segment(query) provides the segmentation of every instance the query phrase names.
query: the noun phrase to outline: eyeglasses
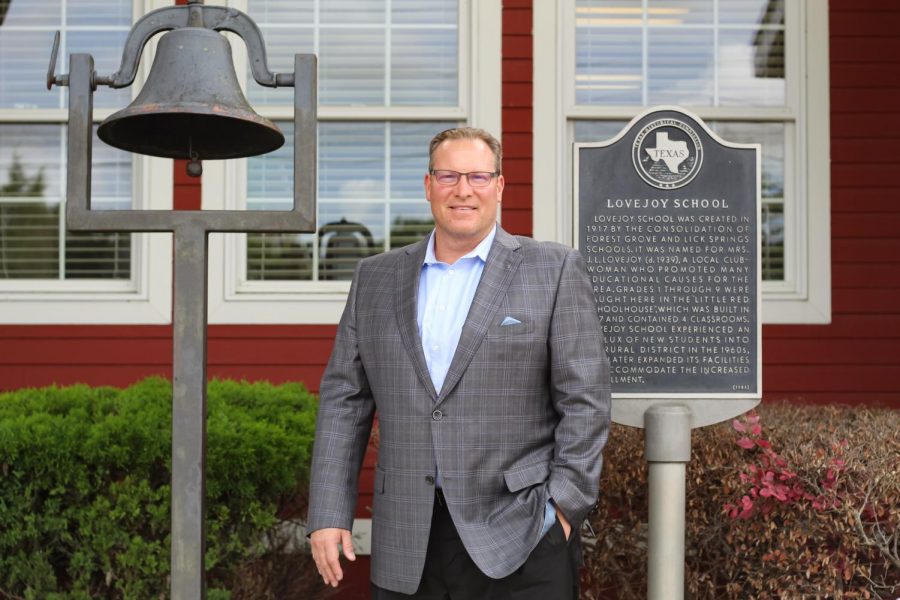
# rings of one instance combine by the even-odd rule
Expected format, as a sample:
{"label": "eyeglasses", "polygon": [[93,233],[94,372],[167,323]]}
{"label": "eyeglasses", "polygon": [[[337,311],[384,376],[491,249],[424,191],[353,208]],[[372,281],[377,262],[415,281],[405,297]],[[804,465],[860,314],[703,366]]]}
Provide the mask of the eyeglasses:
{"label": "eyeglasses", "polygon": [[462,176],[465,176],[470,186],[475,187],[485,187],[489,185],[493,178],[500,174],[497,172],[484,172],[478,171],[474,172],[462,173],[451,170],[431,170],[430,173],[440,185],[449,186],[456,185]]}

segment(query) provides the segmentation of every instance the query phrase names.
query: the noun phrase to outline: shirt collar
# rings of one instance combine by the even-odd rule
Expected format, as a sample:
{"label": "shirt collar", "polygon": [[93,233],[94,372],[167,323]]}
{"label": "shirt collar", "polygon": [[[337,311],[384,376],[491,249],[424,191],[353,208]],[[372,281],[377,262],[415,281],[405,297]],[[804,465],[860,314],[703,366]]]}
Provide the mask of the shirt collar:
{"label": "shirt collar", "polygon": [[[471,251],[458,259],[461,260],[467,258],[478,257],[485,263],[497,231],[496,223],[486,237]],[[435,231],[433,230],[430,235],[428,240],[425,257],[423,263],[425,265],[439,264],[441,261],[436,259],[434,251],[434,243]]]}

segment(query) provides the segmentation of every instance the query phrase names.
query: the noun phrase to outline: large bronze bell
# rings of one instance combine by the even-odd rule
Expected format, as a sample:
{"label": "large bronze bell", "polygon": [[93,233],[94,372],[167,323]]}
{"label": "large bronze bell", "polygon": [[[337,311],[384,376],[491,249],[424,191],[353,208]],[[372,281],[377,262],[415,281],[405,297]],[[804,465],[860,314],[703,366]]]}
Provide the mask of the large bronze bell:
{"label": "large bronze bell", "polygon": [[137,98],[126,108],[111,115],[98,127],[98,137],[109,145],[131,152],[161,157],[190,159],[194,162],[205,159],[227,159],[259,155],[275,150],[284,144],[284,136],[275,124],[257,114],[250,106],[240,88],[233,65],[230,42],[222,35],[206,28],[185,27],[170,31],[161,37],[148,78]]}

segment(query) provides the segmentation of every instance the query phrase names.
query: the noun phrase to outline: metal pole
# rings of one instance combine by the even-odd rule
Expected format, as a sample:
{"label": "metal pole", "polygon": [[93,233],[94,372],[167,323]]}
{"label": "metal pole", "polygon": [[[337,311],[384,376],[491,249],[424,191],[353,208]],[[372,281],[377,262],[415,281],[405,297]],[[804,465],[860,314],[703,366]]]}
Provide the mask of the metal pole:
{"label": "metal pole", "polygon": [[173,370],[172,502],[171,563],[172,572],[171,591],[172,600],[199,600],[205,598],[204,556],[205,552],[205,466],[206,444],[207,254],[207,233],[201,224],[189,224],[174,228],[175,254],[173,339],[174,345]]}
{"label": "metal pole", "polygon": [[649,490],[648,589],[648,600],[684,600],[684,574],[686,463],[690,460],[691,444],[691,410],[684,405],[656,405],[645,411],[645,453],[649,466],[648,480]]}

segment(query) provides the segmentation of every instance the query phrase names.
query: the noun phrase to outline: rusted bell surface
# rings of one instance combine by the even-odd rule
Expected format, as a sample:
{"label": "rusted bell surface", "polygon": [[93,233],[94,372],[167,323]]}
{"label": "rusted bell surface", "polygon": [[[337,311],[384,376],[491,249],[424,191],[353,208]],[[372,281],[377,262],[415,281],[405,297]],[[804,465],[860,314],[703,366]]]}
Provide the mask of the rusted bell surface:
{"label": "rusted bell surface", "polygon": [[171,158],[226,159],[253,156],[270,152],[284,145],[284,136],[275,124],[254,112],[241,91],[233,66],[230,44],[224,36],[212,30],[188,27],[170,31],[162,36],[148,78],[137,98],[126,108],[111,115],[98,127],[98,137],[109,145],[134,153]]}

